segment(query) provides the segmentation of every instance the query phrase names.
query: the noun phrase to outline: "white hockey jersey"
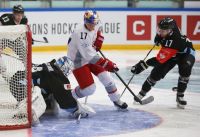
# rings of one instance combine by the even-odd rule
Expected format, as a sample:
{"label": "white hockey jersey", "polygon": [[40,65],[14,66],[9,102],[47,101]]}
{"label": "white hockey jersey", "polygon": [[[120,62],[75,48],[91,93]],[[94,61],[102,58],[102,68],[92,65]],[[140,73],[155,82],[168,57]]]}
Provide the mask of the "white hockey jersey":
{"label": "white hockey jersey", "polygon": [[98,27],[95,27],[95,30],[91,31],[87,30],[84,25],[81,25],[80,27],[73,32],[69,39],[68,44],[68,51],[67,56],[73,61],[74,65],[74,69],[80,68],[81,67],[89,63],[94,64],[101,58],[96,51],[93,46],[94,43],[96,39],[97,35]]}

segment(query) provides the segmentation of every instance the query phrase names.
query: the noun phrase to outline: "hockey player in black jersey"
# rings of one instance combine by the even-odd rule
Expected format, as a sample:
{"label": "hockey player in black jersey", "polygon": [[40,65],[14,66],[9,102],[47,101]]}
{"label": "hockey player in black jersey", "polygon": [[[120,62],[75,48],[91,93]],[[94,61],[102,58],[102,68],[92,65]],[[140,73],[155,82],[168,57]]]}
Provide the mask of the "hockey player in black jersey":
{"label": "hockey player in black jersey", "polygon": [[[68,76],[73,66],[73,64],[70,59],[65,56],[63,57],[62,57],[57,60],[53,59],[51,62],[35,65],[37,64],[33,64],[32,69],[32,87],[39,87],[41,90],[42,95],[45,101],[47,107],[46,112],[52,112],[55,114],[54,110],[56,106],[53,106],[55,102],[53,101],[56,101],[61,109],[66,111],[70,113],[70,116],[74,117],[78,117],[81,113],[81,117],[86,117],[91,116],[96,113],[95,112],[94,110],[85,104],[82,104],[73,98],[71,92],[71,87],[70,82],[68,78]],[[16,99],[18,102],[18,104],[24,104],[19,102],[23,102],[26,97],[21,98],[17,98],[21,95],[27,95],[23,93],[26,92],[26,83],[27,83],[25,78],[26,76],[25,71],[18,71],[10,78],[9,82],[10,90],[12,94]],[[35,91],[32,91],[32,96],[34,96],[33,93]],[[37,105],[33,107],[37,109]],[[33,108],[32,106],[32,111],[34,111]],[[33,101],[32,104],[34,104]]]}
{"label": "hockey player in black jersey", "polygon": [[17,25],[22,24],[26,25],[28,24],[28,20],[24,14],[24,9],[21,5],[17,5],[13,7],[13,13],[11,14],[7,14],[9,13],[3,14],[0,18],[0,25]]}
{"label": "hockey player in black jersey", "polygon": [[[48,107],[53,102],[49,102],[49,97],[52,95],[58,103],[61,109],[62,108],[64,109],[69,108],[73,108],[77,106],[77,104],[76,102],[71,95],[71,87],[69,79],[67,77],[70,71],[69,69],[71,69],[68,67],[72,67],[72,64],[68,64],[64,65],[64,61],[60,61],[64,59],[67,60],[67,59],[65,56],[64,58],[60,58],[57,62],[54,58],[51,62],[50,60],[50,62],[37,65],[34,64],[32,70],[32,77],[34,86],[39,86],[42,90],[42,94],[45,100],[46,100],[47,106]],[[63,65],[61,66],[60,64],[62,63]]]}
{"label": "hockey player in black jersey", "polygon": [[[28,25],[28,20],[24,14],[24,8],[20,5],[15,5],[12,10],[14,12],[12,13],[8,13],[1,15],[0,20],[0,26],[3,25],[1,26],[16,25]],[[16,54],[20,56],[20,58],[23,58],[25,51],[24,51],[25,49],[23,43],[23,39],[20,38],[22,37],[19,37],[14,40],[12,39],[0,39],[0,43],[7,43],[7,46],[5,47],[1,47],[4,45],[0,45],[0,47],[2,50],[6,48],[6,47],[10,48],[11,47]],[[32,44],[34,44],[33,38],[32,40]]]}
{"label": "hockey player in black jersey", "polygon": [[84,104],[79,103],[79,102],[72,97],[71,91],[71,87],[70,82],[68,78],[69,72],[70,74],[72,67],[73,69],[73,64],[69,58],[65,56],[63,57],[62,57],[57,60],[53,59],[52,61],[38,65],[33,65],[32,72],[32,77],[34,86],[38,86],[41,88],[43,97],[44,97],[47,106],[47,110],[49,105],[51,108],[52,102],[53,104],[51,96],[53,96],[53,97],[59,105],[60,108],[72,113],[72,116],[77,117],[81,113],[82,118],[83,117],[87,117],[88,115],[92,115],[95,113],[92,108]]}
{"label": "hockey player in black jersey", "polygon": [[153,68],[150,74],[144,83],[143,82],[142,88],[138,95],[138,96],[141,100],[151,89],[156,83],[156,82],[165,77],[165,76],[175,65],[179,65],[178,66],[179,77],[177,87],[177,99],[176,97],[177,106],[181,108],[184,108],[187,103],[187,102],[184,98],[184,93],[187,87],[191,73],[195,60],[195,49],[194,49],[191,41],[185,36],[181,34],[174,19],[167,17],[163,19],[158,23],[158,31],[155,37],[154,41],[156,45],[161,45],[161,48],[156,57],[151,58],[146,61],[142,60],[131,68],[131,72],[135,74],[139,74],[140,73],[144,70],[148,68],[148,66],[153,66]]}

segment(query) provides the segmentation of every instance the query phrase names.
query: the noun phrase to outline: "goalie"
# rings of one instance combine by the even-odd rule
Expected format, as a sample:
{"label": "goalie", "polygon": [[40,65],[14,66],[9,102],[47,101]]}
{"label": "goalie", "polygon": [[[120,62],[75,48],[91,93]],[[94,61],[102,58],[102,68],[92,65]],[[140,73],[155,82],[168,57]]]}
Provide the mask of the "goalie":
{"label": "goalie", "polygon": [[72,98],[70,91],[71,91],[71,87],[70,82],[67,77],[69,75],[71,67],[73,67],[73,65],[67,57],[61,57],[63,58],[59,58],[57,61],[54,59],[51,61],[50,62],[37,65],[34,64],[32,68],[32,77],[34,86],[38,86],[41,88],[42,92],[42,94],[49,108],[52,103],[51,101],[49,102],[50,99],[52,95],[59,105],[61,109],[74,108],[77,106],[77,102]]}
{"label": "goalie", "polygon": [[[52,108],[53,101],[51,97],[53,96],[53,97],[58,104],[60,108],[66,111],[72,113],[69,115],[75,118],[77,118],[80,113],[82,117],[86,117],[95,114],[94,110],[88,106],[80,103],[72,97],[71,90],[70,82],[68,78],[67,77],[70,73],[71,68],[72,69],[73,65],[70,59],[65,56],[57,60],[53,59],[53,60],[47,63],[39,64],[40,65],[33,64],[32,69],[32,74],[33,88],[34,86],[32,93],[32,110],[34,114],[32,114],[33,116],[33,122],[38,121],[39,118],[45,111],[47,105],[47,108]],[[12,95],[16,98],[19,103],[20,104],[25,100],[21,99],[17,99],[16,97],[20,94],[23,94],[19,92],[17,91],[22,91],[24,90],[14,89],[13,90],[12,86],[17,79],[17,78],[20,74],[21,79],[17,81],[18,87],[22,89],[26,87],[25,75],[25,71],[19,71],[15,73],[15,75],[11,78],[10,83],[10,88]],[[41,89],[41,93],[40,95],[40,91]],[[42,94],[42,98],[41,100],[41,96]],[[40,108],[40,110],[37,109]],[[24,77],[21,76],[23,75]]]}

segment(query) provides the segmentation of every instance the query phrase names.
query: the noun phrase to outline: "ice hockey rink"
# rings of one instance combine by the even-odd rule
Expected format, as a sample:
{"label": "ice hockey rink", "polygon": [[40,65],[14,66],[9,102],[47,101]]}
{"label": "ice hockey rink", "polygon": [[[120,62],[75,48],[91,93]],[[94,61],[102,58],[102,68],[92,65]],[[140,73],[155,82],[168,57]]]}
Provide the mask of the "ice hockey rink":
{"label": "ice hockey rink", "polygon": [[[200,52],[197,50],[196,57],[196,63],[195,63],[190,81],[185,97],[188,102],[188,104],[185,109],[177,109],[175,99],[177,94],[171,90],[177,83],[178,75],[177,67],[170,71],[170,73],[153,88],[147,96],[153,95],[155,99],[152,103],[145,105],[133,104],[133,97],[127,89],[124,95],[123,94],[122,100],[127,102],[129,106],[128,112],[120,112],[116,110],[111,101],[110,101],[104,88],[99,81],[95,78],[97,89],[95,93],[88,98],[88,104],[96,110],[96,115],[90,118],[81,119],[80,124],[76,124],[76,120],[68,118],[69,113],[61,110],[57,115],[49,114],[43,115],[40,120],[40,124],[36,125],[30,129],[3,131],[0,132],[0,137],[112,137],[185,137],[199,137],[200,131],[200,78]],[[149,50],[135,51],[122,51],[103,51],[105,56],[116,63],[120,69],[119,74],[127,83],[132,75],[130,71],[130,67],[145,57]],[[54,58],[57,58],[67,54],[64,52],[52,53],[33,53],[33,63],[41,63],[49,61]],[[138,93],[143,83],[151,70],[151,68],[147,68],[149,69],[134,77],[130,85],[130,87],[134,93]],[[113,78],[114,78],[120,93],[124,90],[124,86],[116,76],[112,74]],[[73,88],[77,85],[77,84],[72,74],[69,77]],[[148,58],[157,54],[157,50],[153,50],[153,51]],[[84,99],[80,101],[84,102]]]}

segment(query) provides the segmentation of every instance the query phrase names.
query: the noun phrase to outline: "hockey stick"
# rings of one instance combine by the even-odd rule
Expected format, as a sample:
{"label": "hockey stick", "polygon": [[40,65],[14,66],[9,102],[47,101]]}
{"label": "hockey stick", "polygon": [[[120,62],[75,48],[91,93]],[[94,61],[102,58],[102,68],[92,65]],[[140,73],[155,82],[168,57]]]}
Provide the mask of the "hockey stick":
{"label": "hockey stick", "polygon": [[45,37],[43,37],[43,40],[45,41],[43,41],[32,39],[34,42],[47,43],[49,43],[47,38]]}
{"label": "hockey stick", "polygon": [[[79,115],[76,122],[78,124],[80,124],[81,114],[79,114]],[[86,104],[88,99],[88,95],[87,97],[86,95],[84,104]]]}
{"label": "hockey stick", "polygon": [[[154,45],[147,54],[143,60],[147,60],[146,59],[151,52],[153,50],[156,45],[155,43]],[[129,87],[129,85],[133,78],[134,78],[135,74],[133,74],[131,78],[128,82],[127,84]],[[126,87],[125,87],[121,95],[120,94],[120,99],[126,90]]]}
{"label": "hockey stick", "polygon": [[76,122],[78,124],[80,124],[81,114],[79,114],[79,115]]}
{"label": "hockey stick", "polygon": [[[140,100],[128,86],[118,73],[115,71],[114,72],[116,75],[125,86],[129,91],[136,99],[141,105],[144,105],[149,103],[153,101],[155,99],[153,98],[155,97],[151,96],[143,100]],[[102,51],[99,50],[99,53],[103,56],[101,57],[106,58],[102,52]]]}
{"label": "hockey stick", "polygon": [[147,54],[143,60],[147,60],[146,59],[153,49],[155,48],[156,44],[154,44],[154,45]]}
{"label": "hockey stick", "polygon": [[83,103],[87,104],[88,96],[85,97],[85,102]]}

